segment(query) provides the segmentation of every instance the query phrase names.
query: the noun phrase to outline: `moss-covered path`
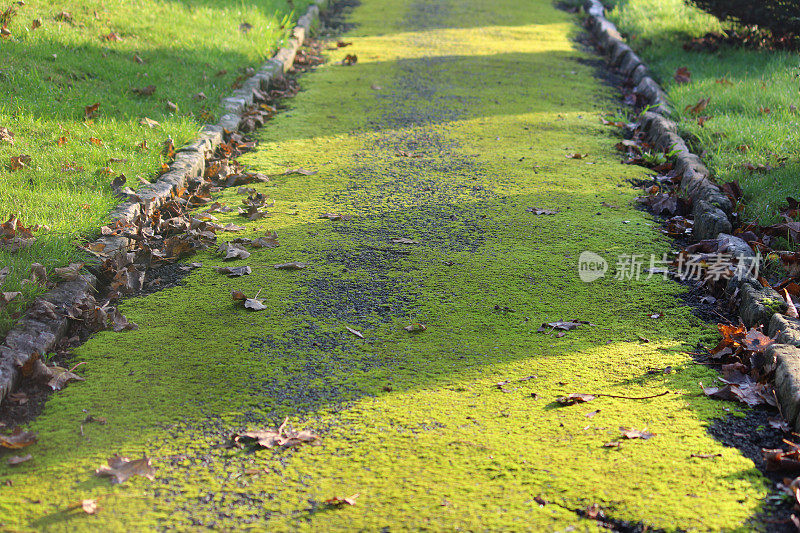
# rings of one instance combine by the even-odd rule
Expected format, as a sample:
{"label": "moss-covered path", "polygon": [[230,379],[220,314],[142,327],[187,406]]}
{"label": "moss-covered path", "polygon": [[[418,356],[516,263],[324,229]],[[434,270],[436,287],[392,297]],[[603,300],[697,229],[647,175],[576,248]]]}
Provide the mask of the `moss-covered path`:
{"label": "moss-covered path", "polygon": [[[595,78],[594,58],[576,47],[577,17],[553,8],[550,0],[365,0],[351,15],[350,46],[330,52],[330,62],[302,80],[303,91],[260,133],[261,147],[242,162],[276,177],[259,189],[275,201],[272,217],[247,224],[246,237],[277,230],[280,247],[260,250],[233,265],[251,265],[253,274],[230,280],[211,269],[223,262],[210,252],[193,259],[204,263],[179,286],[125,303],[123,312],[141,327],[137,331],[99,334],[77,351],[75,362],[84,361],[86,379],[53,396],[31,429],[40,435],[31,461],[15,467],[0,466],[0,530],[314,530],[479,530],[594,531],[599,525],[575,512],[597,503],[610,518],[668,530],[740,529],[758,510],[768,486],[749,460],[707,435],[709,421],[738,407],[702,397],[698,383],[714,379],[704,367],[691,364],[685,350],[712,331],[679,302],[680,286],[658,279],[614,279],[614,262],[619,254],[661,255],[669,246],[650,219],[632,207],[633,192],[624,179],[644,176],[644,170],[619,164],[613,134],[598,119],[614,109],[613,91]],[[222,446],[236,430],[276,427],[287,416],[293,426],[314,429],[321,437],[320,445],[252,453]],[[92,474],[112,453],[153,457],[155,481],[139,478],[114,486]],[[590,284],[579,281],[577,263],[582,250],[598,251],[613,264],[608,276]],[[641,401],[602,397],[585,404],[557,408],[555,398],[578,391],[644,397],[668,391],[668,395]],[[252,313],[234,305],[229,294],[234,288],[263,298],[269,309]],[[592,322],[562,335],[536,333],[541,323],[574,318]],[[620,426],[653,432],[654,437],[603,447],[620,439]],[[101,510],[95,516],[65,509],[83,499],[97,499]],[[356,505],[328,509],[323,500],[357,494]],[[309,263],[303,271],[276,270],[273,265],[293,261]],[[243,198],[230,189],[222,199],[234,207]],[[319,172],[313,175],[278,175],[297,167]],[[322,212],[349,215],[349,220],[320,219]],[[353,67],[340,64],[346,53],[359,56]],[[557,209],[556,215],[536,215],[529,208]],[[414,334],[403,329],[419,322],[428,330]],[[87,414],[108,419],[105,425],[85,421]],[[233,213],[220,216],[222,223],[242,221]],[[703,460],[690,454],[718,454],[722,456]]]}

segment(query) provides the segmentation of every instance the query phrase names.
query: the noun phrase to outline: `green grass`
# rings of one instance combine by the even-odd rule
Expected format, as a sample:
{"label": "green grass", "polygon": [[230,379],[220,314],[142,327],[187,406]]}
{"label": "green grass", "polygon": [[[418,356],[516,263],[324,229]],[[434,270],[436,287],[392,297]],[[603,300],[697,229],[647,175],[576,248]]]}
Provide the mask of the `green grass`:
{"label": "green grass", "polygon": [[[719,21],[680,0],[620,0],[608,16],[627,38],[632,46],[647,62],[668,93],[682,131],[698,141],[698,149],[706,152],[704,159],[720,181],[739,180],[745,193],[745,218],[765,224],[777,221],[778,208],[789,195],[797,197],[800,186],[800,164],[798,157],[800,142],[800,115],[792,106],[800,106],[797,73],[797,54],[777,51],[762,51],[723,47],[715,52],[691,52],[683,50],[682,45],[692,38],[726,29]],[[710,96],[710,106],[701,114],[710,117],[703,127],[684,108]],[[692,82],[679,85],[672,79],[676,69],[685,66],[690,69]],[[779,166],[780,158],[786,158],[785,166],[763,173],[746,170],[745,164]],[[759,108],[769,108],[769,113],[762,112]],[[724,79],[732,84],[717,83]]]}
{"label": "green grass", "polygon": [[[81,256],[75,245],[95,236],[116,202],[109,181],[123,173],[132,188],[157,177],[162,163],[161,145],[170,136],[178,145],[193,138],[201,125],[219,118],[219,98],[230,94],[234,82],[249,67],[257,67],[275,51],[290,30],[293,17],[305,11],[306,0],[215,1],[99,0],[46,2],[42,0],[30,0],[19,8],[9,27],[13,36],[0,40],[0,124],[15,133],[15,146],[0,142],[0,218],[16,214],[25,225],[47,225],[50,230],[40,232],[36,244],[21,253],[0,252],[0,266],[11,266],[13,270],[0,291],[22,291],[25,297],[0,310],[0,336],[8,330],[14,319],[42,289],[22,283],[32,261],[44,264],[49,270]],[[30,169],[10,171],[10,158],[22,154],[31,156]],[[98,117],[84,120],[84,107],[100,102]],[[136,96],[131,89],[156,85],[153,96]],[[153,129],[138,124],[143,116],[161,123]],[[72,21],[55,20],[60,12],[69,12]],[[246,34],[238,28],[245,21],[253,27]],[[167,109],[168,99],[179,107],[175,114]],[[112,31],[122,39],[116,42],[105,39]],[[33,19],[41,19],[41,27],[31,30]],[[90,137],[102,140],[101,146],[90,143]],[[206,100],[192,98],[201,91]],[[148,149],[136,148],[146,140]],[[63,136],[66,144],[56,143]],[[136,62],[137,54],[145,63]]]}

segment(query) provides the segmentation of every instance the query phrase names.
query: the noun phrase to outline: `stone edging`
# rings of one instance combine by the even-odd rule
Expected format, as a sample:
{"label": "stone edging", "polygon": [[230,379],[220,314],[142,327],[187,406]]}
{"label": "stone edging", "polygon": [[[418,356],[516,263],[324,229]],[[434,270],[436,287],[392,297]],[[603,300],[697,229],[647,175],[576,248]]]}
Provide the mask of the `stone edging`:
{"label": "stone edging", "polygon": [[[254,100],[254,91],[269,90],[273,80],[280,79],[292,66],[296,53],[305,40],[321,9],[328,5],[329,0],[313,0],[305,14],[299,18],[289,41],[231,96],[222,99],[222,107],[226,112],[215,125],[204,125],[199,136],[192,142],[178,149],[169,169],[154,182],[137,190],[136,195],[139,201],[125,201],[110,212],[110,223],[132,221],[142,213],[151,212],[186,187],[190,180],[204,176],[206,157],[212,155],[223,140],[225,133],[238,130],[244,113]],[[98,279],[90,274],[85,274],[73,281],[60,283],[37,300],[32,307],[9,332],[0,346],[0,404],[12,390],[20,377],[19,370],[35,356],[49,353],[66,332],[69,322],[65,312],[74,305],[97,292]],[[111,256],[126,252],[135,241],[124,236],[103,236],[92,244],[103,249],[104,255]],[[60,312],[41,313],[42,300],[54,305]]]}
{"label": "stone edging", "polygon": [[[676,152],[675,169],[681,177],[681,191],[692,200],[694,221],[693,240],[720,239],[722,243],[717,252],[755,258],[752,248],[742,239],[731,234],[733,228],[729,216],[734,208],[731,201],[710,178],[710,173],[699,157],[691,152],[682,138],[677,134],[678,125],[668,117],[673,113],[664,91],[652,77],[648,68],[624,40],[614,24],[605,18],[603,5],[597,0],[586,0],[583,7],[588,17],[587,26],[608,58],[610,66],[616,68],[633,82],[636,92],[651,108],[643,114],[639,125],[657,149]],[[739,315],[747,328],[762,325],[768,328],[768,335],[777,341],[754,361],[754,365],[764,374],[775,372],[774,382],[781,411],[787,422],[800,432],[800,321],[784,316],[787,306],[782,296],[770,287],[764,287],[753,277],[735,277],[729,281],[725,291],[730,299],[740,298]]]}

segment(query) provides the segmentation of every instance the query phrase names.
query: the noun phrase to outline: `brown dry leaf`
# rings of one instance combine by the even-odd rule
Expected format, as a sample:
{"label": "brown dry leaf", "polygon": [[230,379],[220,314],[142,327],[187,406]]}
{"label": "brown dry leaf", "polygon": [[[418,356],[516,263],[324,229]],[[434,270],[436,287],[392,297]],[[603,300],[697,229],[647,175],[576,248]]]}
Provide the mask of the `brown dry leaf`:
{"label": "brown dry leaf", "polygon": [[554,322],[542,324],[536,333],[550,334],[553,330],[560,330],[564,332],[573,330],[582,325],[586,325],[595,326],[592,323],[580,320],[573,320],[567,321],[562,320]]}
{"label": "brown dry leaf", "polygon": [[30,267],[30,274],[31,272],[30,280],[34,283],[41,285],[46,285],[47,281],[47,275],[46,270],[44,266],[38,263],[33,263]]}
{"label": "brown dry leaf", "polygon": [[573,393],[566,396],[558,397],[556,400],[556,402],[562,405],[567,406],[588,402],[593,400],[597,397],[591,394],[579,393]]}
{"label": "brown dry leaf", "polygon": [[318,173],[318,171],[313,171],[309,170],[299,167],[300,168],[286,170],[279,175],[287,175],[298,174],[308,176],[314,175]]}
{"label": "brown dry leaf", "polygon": [[6,462],[10,466],[15,466],[22,463],[29,461],[34,457],[30,453],[23,456],[19,456],[15,455],[8,458]]}
{"label": "brown dry leaf", "polygon": [[14,133],[9,130],[8,128],[4,127],[0,127],[0,143],[4,142],[9,144],[13,146],[14,144]]}
{"label": "brown dry leaf", "polygon": [[711,98],[705,98],[698,101],[698,103],[693,106],[688,104],[685,108],[685,110],[693,115],[698,115],[704,111],[708,106],[710,102]]}
{"label": "brown dry leaf", "polygon": [[244,22],[239,25],[239,31],[246,34],[247,33],[253,28],[253,27],[254,26],[247,22]]}
{"label": "brown dry leaf", "polygon": [[54,269],[55,275],[65,281],[72,281],[77,279],[80,275],[80,271],[83,267],[85,263],[70,263],[69,267],[58,267]]}
{"label": "brown dry leaf", "polygon": [[278,247],[279,245],[277,234],[273,232],[267,232],[265,236],[257,238],[250,243],[251,246],[255,248],[271,248]]}
{"label": "brown dry leaf", "polygon": [[341,48],[345,47],[353,45],[352,44],[352,42],[338,41],[336,44],[337,48]]}
{"label": "brown dry leaf", "polygon": [[790,317],[795,319],[800,318],[800,315],[798,315],[798,311],[788,291],[784,287],[783,291],[784,299],[786,300],[788,308],[787,309],[786,315]]}
{"label": "brown dry leaf", "polygon": [[85,378],[71,372],[64,368],[56,366],[48,367],[48,371],[52,372],[52,378],[47,382],[53,391],[61,390],[68,383],[74,381],[85,381]]}
{"label": "brown dry leaf", "polygon": [[244,302],[247,298],[244,292],[237,290],[233,290],[231,293],[231,298],[235,301],[240,302],[238,301]]}
{"label": "brown dry leaf", "polygon": [[674,75],[675,81],[680,84],[687,83],[691,81],[691,74],[687,66],[679,67],[676,71]]}
{"label": "brown dry leaf", "polygon": [[109,466],[102,466],[95,471],[96,475],[102,477],[110,477],[112,484],[119,484],[123,483],[133,476],[138,475],[151,480],[155,479],[155,472],[152,466],[149,458],[145,455],[140,459],[131,461],[126,457],[122,457],[117,454],[115,454],[107,460]]}
{"label": "brown dry leaf", "polygon": [[735,84],[726,78],[716,79],[715,83],[726,86],[731,86]]}
{"label": "brown dry leaf", "polygon": [[178,106],[174,102],[167,100],[165,106],[168,112],[175,113],[179,112],[178,111]]}
{"label": "brown dry leaf", "polygon": [[261,311],[267,309],[267,306],[262,302],[264,301],[254,298],[246,298],[244,301],[244,308],[254,311]]}
{"label": "brown dry leaf", "polygon": [[298,270],[303,269],[307,267],[307,263],[306,263],[296,261],[292,262],[274,265],[274,269],[293,270]]}
{"label": "brown dry leaf", "polygon": [[420,244],[420,242],[416,240],[411,239],[404,237],[396,237],[398,238],[394,238],[390,239],[390,242],[397,244]]}
{"label": "brown dry leaf", "polygon": [[553,210],[540,208],[530,207],[532,208],[527,208],[526,211],[534,214],[535,215],[554,215],[558,213],[558,211],[557,210]]}
{"label": "brown dry leaf", "polygon": [[156,86],[151,84],[142,88],[132,88],[132,92],[140,96],[150,96],[154,94],[156,90]]}
{"label": "brown dry leaf", "polygon": [[73,18],[71,14],[66,11],[62,11],[55,15],[54,19],[57,21],[61,21],[70,23],[73,22]]}
{"label": "brown dry leaf", "polygon": [[133,57],[134,62],[135,62],[138,64],[144,64],[145,62],[145,61],[142,57],[135,53]]}
{"label": "brown dry leaf", "polygon": [[581,160],[586,158],[590,155],[588,154],[573,153],[571,154],[567,154],[565,157],[568,159],[572,159]]}
{"label": "brown dry leaf", "polygon": [[232,245],[228,243],[223,243],[225,244],[220,245],[216,252],[226,255],[222,260],[245,259],[249,258],[251,254],[243,248],[237,245]]}
{"label": "brown dry leaf", "polygon": [[[152,129],[160,126],[160,123],[147,117],[144,117],[140,119],[139,124],[143,126],[146,126]],[[144,146],[146,149],[146,142]]]}
{"label": "brown dry leaf", "polygon": [[100,103],[97,103],[85,106],[84,111],[84,119],[90,119],[94,118],[99,111]]}
{"label": "brown dry leaf", "polygon": [[33,444],[37,441],[37,437],[35,433],[24,431],[19,427],[15,427],[10,435],[4,435],[0,434],[0,447],[11,449],[18,449],[26,447]]}
{"label": "brown dry leaf", "polygon": [[32,20],[30,28],[32,32],[33,31],[41,27],[42,25],[42,20],[41,18],[37,18]]}
{"label": "brown dry leaf", "polygon": [[31,162],[31,156],[25,154],[21,154],[17,156],[12,156],[10,159],[10,170],[13,171],[23,169],[29,167]]}
{"label": "brown dry leaf", "polygon": [[612,442],[605,443],[604,442],[603,447],[608,448],[619,448],[621,447],[621,443],[618,441],[614,441]]}
{"label": "brown dry leaf", "polygon": [[115,42],[121,41],[124,39],[117,34],[113,31],[111,31],[111,32],[105,35],[103,35],[103,39],[108,41]]}
{"label": "brown dry leaf", "polygon": [[422,332],[427,330],[427,326],[424,324],[420,323],[416,323],[404,327],[403,329],[411,333],[417,333]]}
{"label": "brown dry leaf", "polygon": [[763,114],[769,114],[771,113],[771,109],[768,107],[759,106],[759,112]]}
{"label": "brown dry leaf", "polygon": [[628,439],[638,439],[647,440],[653,437],[654,434],[641,430],[643,431],[623,427],[619,427],[623,438]]}
{"label": "brown dry leaf", "polygon": [[297,447],[303,444],[309,444],[317,441],[321,438],[312,432],[307,430],[297,431],[290,429],[286,430],[287,417],[282,424],[275,430],[248,431],[233,435],[231,441],[237,445],[256,445],[263,448],[268,448],[279,447],[286,448]]}
{"label": "brown dry leaf", "polygon": [[592,411],[586,414],[585,417],[588,418],[592,418],[597,415],[600,411],[599,408],[598,410]]}
{"label": "brown dry leaf", "polygon": [[362,339],[364,339],[364,337],[363,333],[348,326],[345,326],[345,327],[349,332]]}
{"label": "brown dry leaf", "polygon": [[706,116],[698,116],[696,120],[698,125],[701,127],[704,127],[706,122],[712,117]]}
{"label": "brown dry leaf", "polygon": [[0,310],[13,300],[18,297],[23,293],[18,292],[0,292]]}
{"label": "brown dry leaf", "polygon": [[747,349],[756,352],[761,352],[774,343],[774,340],[755,329],[751,329],[747,333],[741,343],[742,346]]}
{"label": "brown dry leaf", "polygon": [[711,458],[720,457],[724,456],[720,453],[708,454],[700,454],[692,453],[691,455],[690,453],[690,458],[710,459]]}
{"label": "brown dry leaf", "polygon": [[96,499],[83,499],[80,504],[80,508],[87,514],[92,515],[96,514],[98,510],[97,501]]}
{"label": "brown dry leaf", "polygon": [[6,266],[1,269],[0,270],[0,286],[2,286],[6,278],[11,271],[11,268],[8,266]]}
{"label": "brown dry leaf", "polygon": [[215,269],[218,273],[228,275],[228,277],[238,277],[251,274],[252,271],[250,266],[242,266],[238,267],[216,267]]}
{"label": "brown dry leaf", "polygon": [[359,497],[359,493],[346,497],[342,498],[337,496],[324,501],[324,504],[330,507],[341,507],[345,505],[349,505],[351,506],[355,505],[355,500]]}
{"label": "brown dry leaf", "polygon": [[356,64],[358,60],[358,58],[356,54],[347,54],[343,60],[342,59],[342,64],[346,66],[351,66]]}
{"label": "brown dry leaf", "polygon": [[185,265],[181,265],[179,268],[184,271],[191,271],[195,269],[202,268],[203,264],[199,262],[193,262]]}

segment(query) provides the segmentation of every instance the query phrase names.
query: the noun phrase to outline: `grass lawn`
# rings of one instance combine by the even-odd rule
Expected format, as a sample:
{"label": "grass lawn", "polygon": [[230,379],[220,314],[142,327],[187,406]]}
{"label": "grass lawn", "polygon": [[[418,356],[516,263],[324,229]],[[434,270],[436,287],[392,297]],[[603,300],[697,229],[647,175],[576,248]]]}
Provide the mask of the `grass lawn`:
{"label": "grass lawn", "polygon": [[[163,162],[162,142],[171,137],[177,145],[192,139],[201,125],[218,119],[220,97],[228,95],[248,67],[257,67],[277,49],[307,5],[307,0],[208,1],[110,0],[55,1],[28,0],[22,5],[10,1],[6,17],[11,34],[0,39],[0,125],[14,133],[13,143],[0,141],[0,218],[16,214],[24,225],[47,225],[32,246],[12,254],[0,249],[0,267],[9,266],[12,270],[0,291],[23,291],[23,296],[0,310],[0,335],[4,334],[27,305],[43,289],[21,281],[29,276],[29,264],[39,261],[50,270],[82,257],[75,245],[96,236],[109,211],[117,202],[110,186],[111,180],[123,173],[132,188],[156,177]],[[12,158],[26,154],[31,160],[22,168],[13,169]],[[99,103],[98,111],[92,119],[85,116],[85,107]],[[145,116],[159,123],[153,128],[139,124]],[[150,87],[156,87],[151,95],[136,94],[133,90]]]}
{"label": "grass lawn", "polygon": [[[765,224],[777,221],[778,206],[785,203],[785,196],[800,196],[800,126],[800,95],[798,91],[798,59],[796,53],[752,50],[722,46],[716,51],[685,51],[682,46],[692,38],[723,30],[729,26],[680,0],[615,0],[608,16],[626,37],[633,48],[645,59],[668,94],[676,110],[676,120],[685,134],[698,140],[698,151],[706,151],[704,159],[720,181],[738,180],[745,193],[745,219]],[[678,67],[689,67],[692,82],[679,84],[672,78]],[[685,109],[705,98],[711,98],[707,108],[696,116]],[[701,126],[698,116],[708,117]]]}

